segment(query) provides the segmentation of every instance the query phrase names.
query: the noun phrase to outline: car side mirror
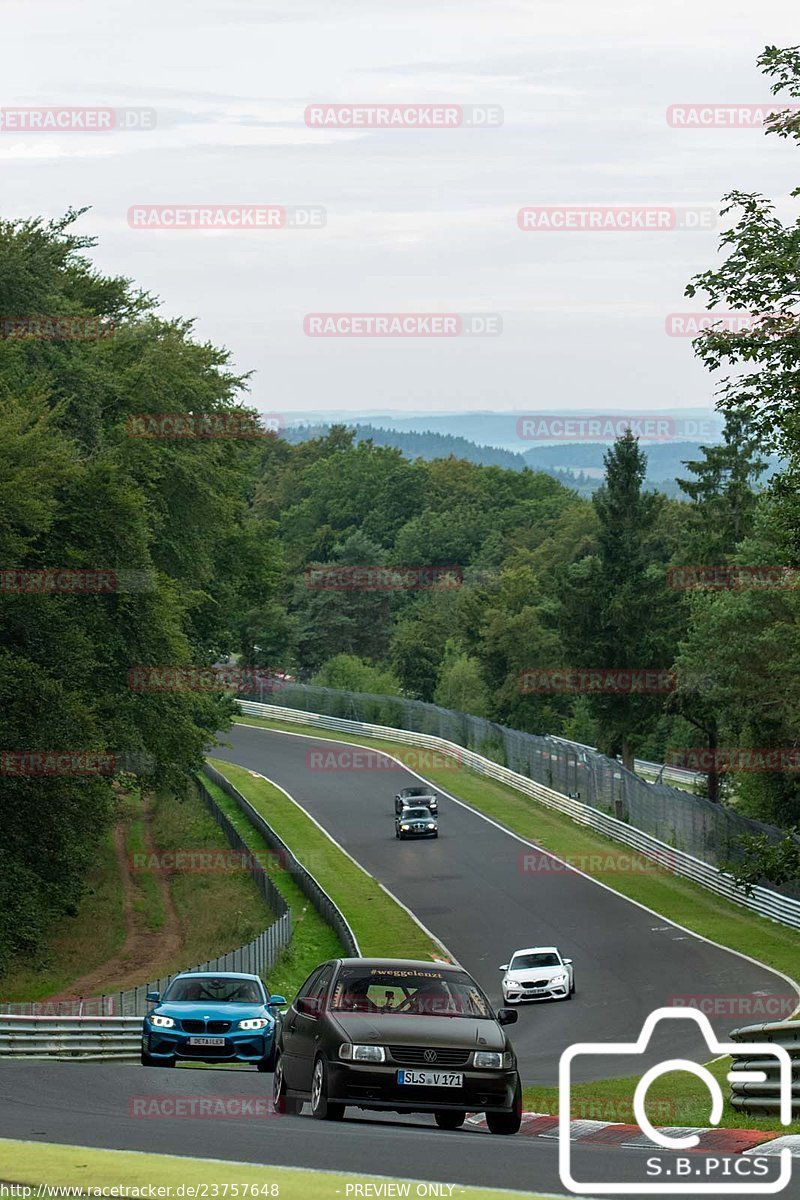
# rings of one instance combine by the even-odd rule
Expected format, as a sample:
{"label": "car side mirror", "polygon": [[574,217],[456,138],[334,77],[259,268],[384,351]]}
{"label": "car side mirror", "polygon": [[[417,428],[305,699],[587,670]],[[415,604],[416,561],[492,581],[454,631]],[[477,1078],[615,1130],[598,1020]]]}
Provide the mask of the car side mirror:
{"label": "car side mirror", "polygon": [[157,992],[148,992],[145,998],[146,1002],[151,1003],[157,1003],[161,1000],[160,993],[156,991]]}
{"label": "car side mirror", "polygon": [[499,967],[500,971],[504,971],[508,970],[508,964],[504,964]]}
{"label": "car side mirror", "polygon": [[573,961],[571,958],[564,958],[562,962],[566,965],[572,965]]}
{"label": "car side mirror", "polygon": [[304,997],[298,999],[295,1003],[298,1012],[302,1014],[315,1017],[319,1015],[321,1004],[320,998],[314,997]]}
{"label": "car side mirror", "polygon": [[284,996],[276,994],[271,994],[268,999],[268,1007],[275,1007],[284,1006],[288,1003]]}
{"label": "car side mirror", "polygon": [[514,1009],[505,1007],[498,1010],[497,1015],[497,1020],[500,1025],[509,1025],[517,1022],[518,1018],[518,1012]]}

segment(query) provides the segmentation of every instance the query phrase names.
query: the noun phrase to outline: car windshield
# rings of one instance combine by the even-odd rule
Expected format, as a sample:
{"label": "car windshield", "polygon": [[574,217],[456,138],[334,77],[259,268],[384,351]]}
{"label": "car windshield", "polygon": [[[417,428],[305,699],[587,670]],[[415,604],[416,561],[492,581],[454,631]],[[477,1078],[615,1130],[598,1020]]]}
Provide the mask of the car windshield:
{"label": "car windshield", "polygon": [[561,965],[560,959],[556,953],[550,952],[539,952],[537,953],[526,953],[515,955],[512,960],[509,968],[513,970],[547,967],[555,967]]}
{"label": "car windshield", "polygon": [[397,968],[360,966],[343,968],[337,979],[331,1002],[333,1011],[418,1016],[460,1017],[494,1019],[490,1004],[475,982],[466,972],[422,967]]}
{"label": "car windshield", "polygon": [[192,978],[177,978],[168,989],[164,997],[167,1002],[252,1003],[261,1005],[265,1000],[257,982],[253,980],[206,976]]}
{"label": "car windshield", "polygon": [[403,819],[430,819],[431,817],[430,811],[426,808],[421,807],[407,808],[403,815]]}
{"label": "car windshield", "polygon": [[401,796],[408,798],[418,798],[424,796],[431,796],[430,791],[426,788],[408,788],[401,791]]}

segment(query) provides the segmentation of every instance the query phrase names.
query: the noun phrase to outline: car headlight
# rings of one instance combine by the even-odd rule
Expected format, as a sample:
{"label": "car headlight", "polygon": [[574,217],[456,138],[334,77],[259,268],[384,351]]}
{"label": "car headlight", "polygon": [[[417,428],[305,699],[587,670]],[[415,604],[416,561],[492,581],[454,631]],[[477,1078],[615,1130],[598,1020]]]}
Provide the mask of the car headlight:
{"label": "car headlight", "polygon": [[175,1022],[173,1018],[164,1015],[154,1014],[149,1019],[152,1025],[157,1027],[170,1028],[175,1026]]}
{"label": "car headlight", "polygon": [[264,1029],[272,1023],[267,1019],[262,1017],[242,1020],[239,1024],[240,1029],[245,1030],[257,1030]]}
{"label": "car headlight", "polygon": [[509,1051],[503,1052],[496,1052],[476,1051],[474,1054],[474,1067],[486,1069],[511,1069],[514,1065],[514,1058],[513,1053]]}
{"label": "car headlight", "polygon": [[357,1062],[384,1062],[386,1058],[384,1046],[376,1045],[355,1044],[347,1042],[340,1045],[339,1052],[340,1059]]}
{"label": "car headlight", "polygon": [[410,825],[406,824],[401,824],[400,828],[404,831],[408,831]]}
{"label": "car headlight", "polygon": [[432,822],[427,825],[428,830],[434,830],[437,828],[436,823]]}
{"label": "car headlight", "polygon": [[562,973],[553,977],[551,981],[554,984],[559,985],[567,983],[568,977],[566,973]]}

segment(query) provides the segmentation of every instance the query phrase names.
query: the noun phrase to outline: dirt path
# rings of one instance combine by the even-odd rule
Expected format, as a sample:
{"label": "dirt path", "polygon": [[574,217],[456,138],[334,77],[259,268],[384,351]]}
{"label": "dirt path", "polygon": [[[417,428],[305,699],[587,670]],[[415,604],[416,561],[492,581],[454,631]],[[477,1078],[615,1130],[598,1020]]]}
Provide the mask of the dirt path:
{"label": "dirt path", "polygon": [[[73,983],[56,997],[49,997],[48,1001],[91,998],[150,982],[171,963],[173,969],[180,965],[180,951],[183,941],[181,923],[175,908],[166,873],[155,872],[155,876],[165,914],[162,928],[154,930],[148,928],[141,912],[137,911],[136,902],[144,898],[131,870],[126,848],[127,826],[124,821],[114,826],[113,839],[122,884],[125,940],[118,954]],[[151,812],[146,801],[143,812],[145,845],[148,855],[157,853],[153,842]]]}

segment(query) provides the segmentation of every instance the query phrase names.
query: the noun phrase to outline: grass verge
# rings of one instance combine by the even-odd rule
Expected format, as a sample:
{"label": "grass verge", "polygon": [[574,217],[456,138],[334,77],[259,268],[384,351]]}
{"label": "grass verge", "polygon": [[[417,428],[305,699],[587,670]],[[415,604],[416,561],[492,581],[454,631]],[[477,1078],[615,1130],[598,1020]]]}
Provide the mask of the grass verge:
{"label": "grass verge", "polygon": [[215,784],[206,778],[205,784],[217,803],[230,820],[252,852],[258,859],[291,908],[293,934],[291,943],[284,951],[272,970],[266,982],[271,992],[283,995],[290,999],[295,995],[302,983],[320,962],[341,954],[343,950],[335,931],[326,923],[313,907],[263,837],[249,822],[232,799]]}
{"label": "grass verge", "polygon": [[27,961],[12,963],[8,972],[0,976],[0,998],[9,1001],[39,1000],[58,994],[67,988],[72,981],[114,957],[120,951],[125,939],[125,926],[122,883],[115,848],[112,830],[108,830],[97,847],[92,868],[86,877],[86,890],[75,915],[63,918],[54,926],[40,961],[33,964]]}
{"label": "grass verge", "polygon": [[370,875],[337,846],[323,830],[313,822],[303,810],[267,780],[254,776],[249,770],[218,760],[210,759],[213,765],[232,782],[306,866],[347,917],[364,956],[385,955],[390,946],[395,956],[422,959],[442,958],[442,949],[413,919],[405,909]]}
{"label": "grass verge", "polygon": [[[108,1150],[0,1139],[0,1180],[33,1188],[28,1195],[34,1196],[36,1187],[115,1188],[144,1188],[154,1185],[170,1189],[167,1195],[178,1195],[178,1188],[184,1184],[183,1194],[188,1194],[188,1188],[196,1189],[195,1195],[279,1196],[281,1200],[339,1200],[349,1194],[347,1184],[368,1185],[359,1195],[381,1195],[380,1185],[386,1186],[386,1176],[352,1175],[204,1159]],[[501,1200],[509,1192],[458,1186],[453,1191],[465,1200]],[[539,1194],[519,1192],[530,1200],[545,1200]]]}

